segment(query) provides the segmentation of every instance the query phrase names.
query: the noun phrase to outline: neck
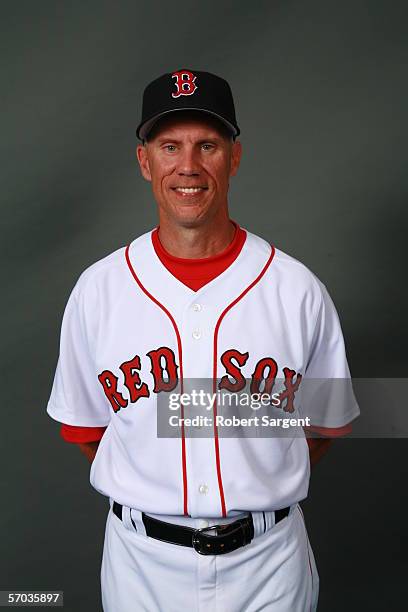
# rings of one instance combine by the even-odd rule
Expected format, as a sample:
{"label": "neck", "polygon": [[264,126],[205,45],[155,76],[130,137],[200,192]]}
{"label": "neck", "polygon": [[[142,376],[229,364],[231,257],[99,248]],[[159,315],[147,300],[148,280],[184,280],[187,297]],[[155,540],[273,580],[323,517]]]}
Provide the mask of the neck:
{"label": "neck", "polygon": [[227,214],[224,218],[211,220],[203,225],[191,227],[179,226],[164,219],[160,218],[159,236],[161,244],[167,252],[176,257],[191,259],[198,259],[210,257],[216,255],[226,249],[232,241],[234,236],[235,228]]}

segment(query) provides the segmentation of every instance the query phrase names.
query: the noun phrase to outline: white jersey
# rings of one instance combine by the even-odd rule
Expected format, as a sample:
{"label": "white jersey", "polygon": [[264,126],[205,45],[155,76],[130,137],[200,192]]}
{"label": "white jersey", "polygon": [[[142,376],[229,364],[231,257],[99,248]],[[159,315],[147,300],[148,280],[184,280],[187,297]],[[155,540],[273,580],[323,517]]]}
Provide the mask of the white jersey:
{"label": "white jersey", "polygon": [[[188,288],[165,268],[156,255],[149,232],[87,268],[79,278],[69,298],[63,318],[59,359],[47,411],[52,418],[69,425],[94,427],[107,426],[91,468],[90,481],[96,490],[126,506],[150,513],[199,517],[224,517],[247,511],[273,510],[293,505],[307,496],[310,470],[308,445],[305,437],[256,437],[158,438],[157,433],[157,398],[167,384],[161,374],[165,368],[169,377],[176,376],[178,382],[189,379],[220,379],[238,366],[243,376],[250,379],[259,363],[276,363],[277,377],[285,378],[284,372],[311,378],[350,378],[343,339],[336,310],[324,286],[304,265],[249,232],[244,245],[236,260],[221,274],[197,291]],[[353,399],[334,409],[329,403],[313,425],[335,428],[345,426],[360,413]]]}

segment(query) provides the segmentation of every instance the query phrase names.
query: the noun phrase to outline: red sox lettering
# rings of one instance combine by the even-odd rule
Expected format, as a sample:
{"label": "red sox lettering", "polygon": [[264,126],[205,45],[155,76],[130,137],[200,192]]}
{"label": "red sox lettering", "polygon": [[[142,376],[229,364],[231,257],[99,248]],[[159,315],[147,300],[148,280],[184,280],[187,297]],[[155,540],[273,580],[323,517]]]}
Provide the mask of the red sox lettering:
{"label": "red sox lettering", "polygon": [[[140,375],[141,363],[139,355],[135,355],[131,360],[123,362],[119,367],[123,374],[123,386],[119,389],[119,378],[110,370],[106,369],[99,374],[98,379],[112,408],[115,413],[128,406],[129,402],[134,404],[141,398],[150,398],[150,392],[148,384],[142,381]],[[179,381],[178,373],[179,369],[174,352],[170,348],[162,346],[147,353],[151,366],[150,371],[152,375],[154,384],[152,391],[156,394],[162,392],[169,392],[176,388]],[[220,360],[226,371],[219,383],[217,388],[237,393],[243,390],[246,384],[246,380],[241,369],[246,363],[249,357],[249,352],[243,353],[235,349],[229,349],[222,354]],[[275,360],[269,356],[261,359],[256,364],[251,375],[250,394],[271,394],[279,368]],[[279,394],[280,405],[285,412],[294,412],[294,397],[303,376],[291,368],[283,367],[283,381],[285,389]],[[265,385],[261,392],[261,384]]]}

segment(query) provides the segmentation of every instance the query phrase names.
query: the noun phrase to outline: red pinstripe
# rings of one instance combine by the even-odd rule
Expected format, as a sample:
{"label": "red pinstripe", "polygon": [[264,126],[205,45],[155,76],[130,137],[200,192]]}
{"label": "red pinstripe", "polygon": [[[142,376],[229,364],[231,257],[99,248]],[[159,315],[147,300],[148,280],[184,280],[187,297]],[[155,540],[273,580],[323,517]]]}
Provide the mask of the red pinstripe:
{"label": "red pinstripe", "polygon": [[[143,285],[137,275],[130,261],[129,252],[129,244],[126,248],[125,253],[126,261],[132,275],[139,287],[145,294],[150,299],[168,316],[173,326],[176,336],[179,356],[180,378],[180,390],[183,394],[183,374],[182,351],[182,346],[180,334],[176,323],[173,317],[166,307],[157,300]],[[182,424],[181,431],[182,435],[181,442],[182,467],[183,483],[183,506],[184,514],[188,516],[188,502],[187,474],[186,459],[186,451],[184,425],[184,420],[182,420]],[[184,410],[182,405],[181,408],[181,418],[184,419]]]}
{"label": "red pinstripe", "polygon": [[215,400],[213,409],[214,427],[214,439],[216,460],[217,474],[222,513],[222,517],[226,517],[226,506],[222,480],[220,459],[218,435],[218,431],[216,423],[217,409],[216,397],[217,387],[217,366],[218,334],[221,323],[225,316],[262,278],[272,261],[275,253],[275,248],[271,245],[271,253],[266,263],[260,273],[250,285],[232,302],[227,306],[221,314],[215,327],[214,336],[213,365],[213,391]]}

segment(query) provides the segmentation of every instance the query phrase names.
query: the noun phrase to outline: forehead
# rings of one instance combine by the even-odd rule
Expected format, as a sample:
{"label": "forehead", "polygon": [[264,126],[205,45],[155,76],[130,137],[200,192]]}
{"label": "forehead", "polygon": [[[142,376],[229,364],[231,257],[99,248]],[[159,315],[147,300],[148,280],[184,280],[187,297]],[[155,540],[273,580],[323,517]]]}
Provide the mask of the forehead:
{"label": "forehead", "polygon": [[192,112],[175,112],[158,120],[149,132],[147,139],[149,141],[169,135],[180,138],[199,137],[231,139],[231,134],[221,121],[204,113],[190,111]]}

